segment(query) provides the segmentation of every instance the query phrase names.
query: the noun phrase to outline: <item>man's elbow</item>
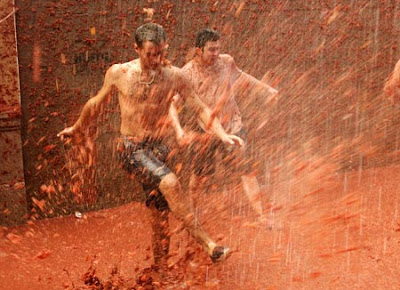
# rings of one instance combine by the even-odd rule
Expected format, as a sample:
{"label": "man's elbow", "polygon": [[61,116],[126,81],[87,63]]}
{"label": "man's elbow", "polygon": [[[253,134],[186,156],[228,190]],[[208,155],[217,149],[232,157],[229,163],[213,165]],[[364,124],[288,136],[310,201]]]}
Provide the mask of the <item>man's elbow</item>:
{"label": "man's elbow", "polygon": [[90,110],[93,111],[91,110],[95,110],[98,105],[97,104],[97,100],[96,102],[95,98],[92,98],[90,99],[86,102],[85,107],[86,107]]}
{"label": "man's elbow", "polygon": [[266,100],[266,104],[271,105],[276,104],[278,101],[280,97],[279,91],[275,89],[271,88],[268,93],[267,96]]}
{"label": "man's elbow", "polygon": [[279,94],[279,91],[276,89],[272,87],[268,86],[268,90],[270,94],[277,95]]}
{"label": "man's elbow", "polygon": [[103,107],[100,102],[95,98],[97,97],[92,97],[94,98],[89,99],[85,105],[85,107],[84,109],[89,112],[91,118],[92,117],[96,117],[100,114]]}

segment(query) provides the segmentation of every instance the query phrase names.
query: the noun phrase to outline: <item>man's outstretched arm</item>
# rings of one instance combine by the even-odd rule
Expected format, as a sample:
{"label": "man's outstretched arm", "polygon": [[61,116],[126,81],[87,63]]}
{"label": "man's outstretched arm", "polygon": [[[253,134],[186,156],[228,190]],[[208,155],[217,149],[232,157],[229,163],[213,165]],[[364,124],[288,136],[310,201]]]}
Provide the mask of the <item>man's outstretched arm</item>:
{"label": "man's outstretched arm", "polygon": [[104,105],[111,90],[112,86],[114,82],[116,72],[116,68],[117,67],[113,66],[107,70],[102,88],[100,90],[95,96],[91,98],[86,102],[78,119],[73,126],[66,128],[56,135],[60,137],[65,136],[72,136],[79,132],[83,132],[89,125],[91,120],[96,118],[104,109]]}
{"label": "man's outstretched arm", "polygon": [[[229,55],[224,55],[224,59],[226,60],[227,64],[230,68],[231,76],[234,80],[232,88],[236,96],[248,99],[250,101],[259,101],[264,105],[270,105],[277,101],[278,95],[278,91],[267,84],[265,82],[261,81],[247,73],[243,72],[237,65],[233,57]],[[258,100],[258,97],[263,98],[260,100]]]}
{"label": "man's outstretched arm", "polygon": [[[263,82],[254,77],[249,74],[242,72],[239,78],[235,82],[233,88],[237,93],[236,96],[243,97],[251,99],[250,100],[263,102],[264,105],[271,105],[276,102],[279,96],[278,90],[275,89]],[[263,97],[259,101],[259,97]],[[253,100],[254,96],[256,99]]]}

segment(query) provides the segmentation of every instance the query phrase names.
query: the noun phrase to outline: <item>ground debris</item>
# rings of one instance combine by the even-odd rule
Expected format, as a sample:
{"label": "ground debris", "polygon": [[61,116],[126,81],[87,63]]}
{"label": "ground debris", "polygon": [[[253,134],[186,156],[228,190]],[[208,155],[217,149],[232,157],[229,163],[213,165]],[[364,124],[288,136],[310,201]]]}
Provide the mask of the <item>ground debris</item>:
{"label": "ground debris", "polygon": [[105,289],[107,290],[130,289],[138,289],[135,287],[127,285],[127,281],[121,276],[117,267],[113,267],[110,277],[106,281],[102,281],[96,274],[96,269],[91,265],[86,273],[83,274],[81,278],[85,285],[89,287],[89,289],[97,289],[101,290]]}

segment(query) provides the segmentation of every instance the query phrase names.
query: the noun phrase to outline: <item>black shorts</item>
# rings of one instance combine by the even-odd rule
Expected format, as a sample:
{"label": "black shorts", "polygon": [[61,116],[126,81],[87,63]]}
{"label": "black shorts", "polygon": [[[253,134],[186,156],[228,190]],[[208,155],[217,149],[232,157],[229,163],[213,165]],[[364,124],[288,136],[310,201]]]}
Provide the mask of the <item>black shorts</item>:
{"label": "black shorts", "polygon": [[118,156],[121,167],[131,174],[134,174],[139,180],[147,196],[146,205],[149,207],[153,205],[160,211],[169,210],[169,207],[167,202],[159,189],[160,181],[172,171],[164,164],[170,152],[170,148],[162,143],[158,140],[148,140],[137,142],[134,137],[126,136],[121,136],[118,143]]}
{"label": "black shorts", "polygon": [[[216,168],[217,154],[221,155],[223,165],[229,170],[240,175],[244,175],[250,173],[249,159],[245,150],[235,145],[230,146],[223,144],[223,142],[215,137],[210,138],[205,138],[206,141],[196,142],[192,145],[189,151],[192,158],[191,168],[195,175],[202,176],[214,175]],[[247,131],[243,129],[234,135],[242,138],[246,143],[247,135]]]}

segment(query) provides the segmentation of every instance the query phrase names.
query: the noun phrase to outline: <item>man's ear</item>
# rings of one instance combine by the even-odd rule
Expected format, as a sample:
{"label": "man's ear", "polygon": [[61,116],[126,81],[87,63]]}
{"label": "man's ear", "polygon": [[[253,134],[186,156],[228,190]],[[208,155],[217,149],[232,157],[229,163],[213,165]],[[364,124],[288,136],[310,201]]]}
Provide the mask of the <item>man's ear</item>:
{"label": "man's ear", "polygon": [[139,48],[138,46],[135,42],[133,45],[134,49],[136,52],[137,53],[139,54],[139,50],[138,52]]}
{"label": "man's ear", "polygon": [[197,47],[196,46],[195,51],[196,56],[200,56],[202,54],[203,50],[202,48]]}
{"label": "man's ear", "polygon": [[164,47],[163,53],[163,57],[166,58],[168,54],[168,51],[169,45],[167,42]]}

